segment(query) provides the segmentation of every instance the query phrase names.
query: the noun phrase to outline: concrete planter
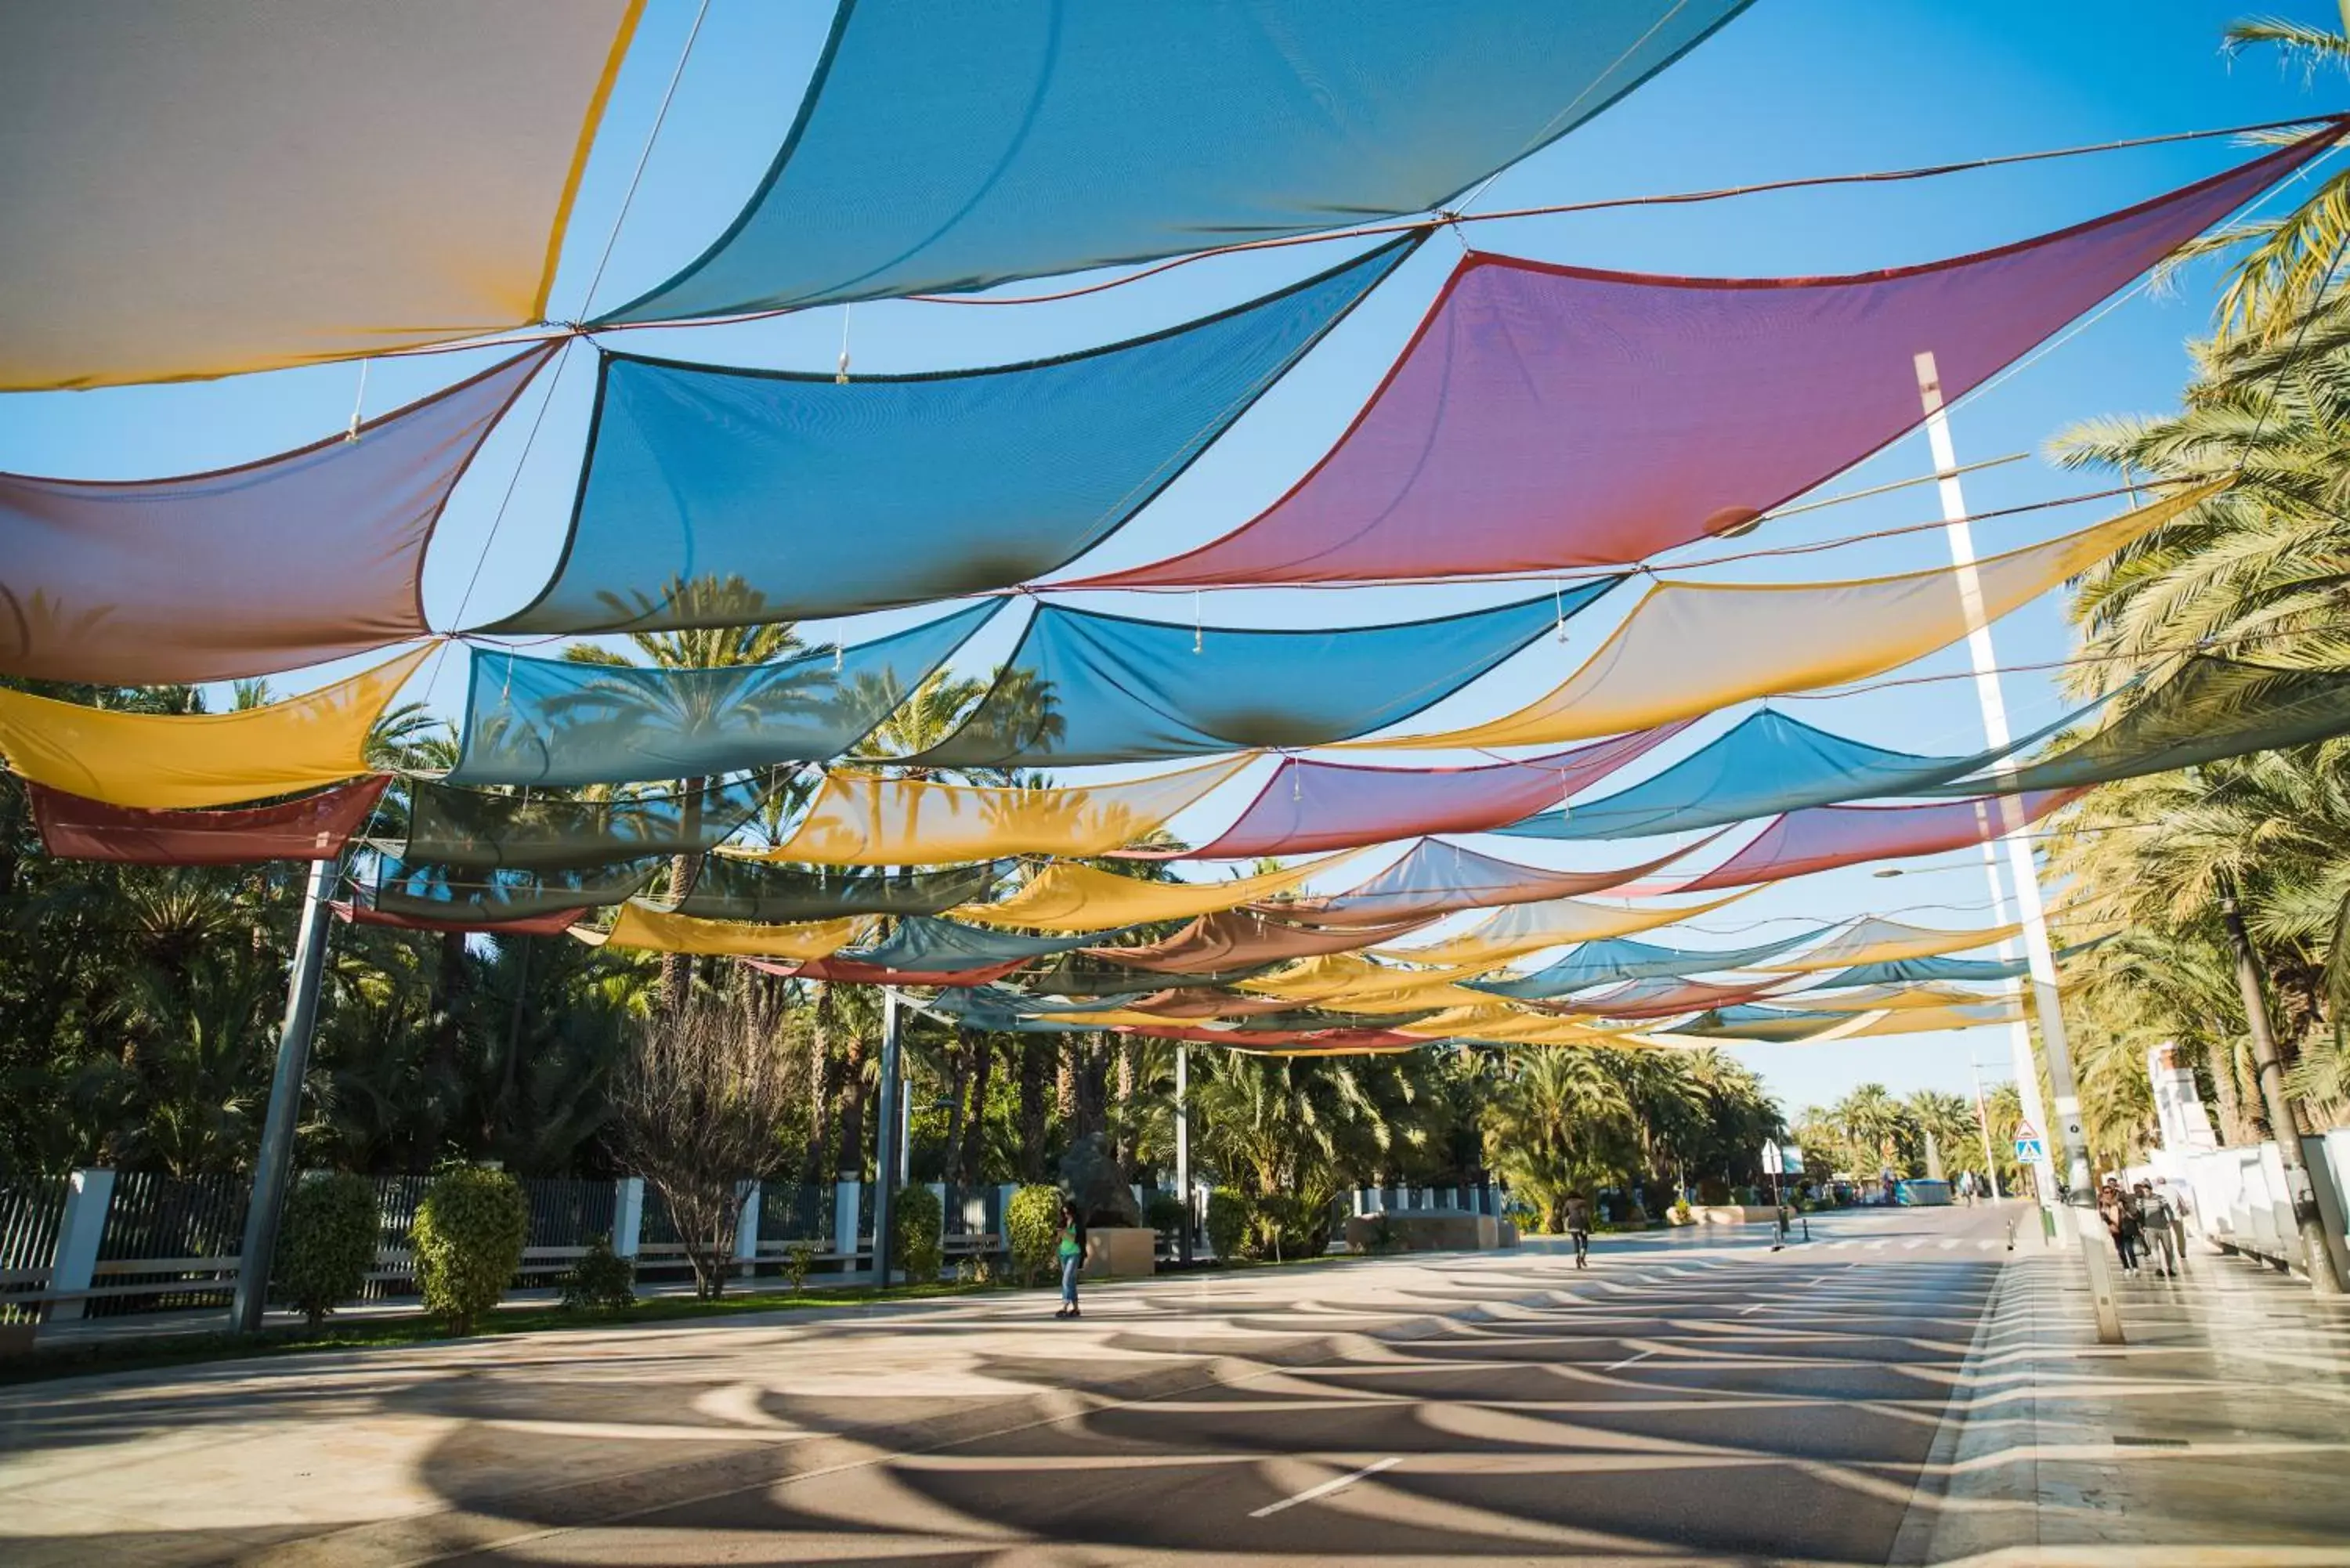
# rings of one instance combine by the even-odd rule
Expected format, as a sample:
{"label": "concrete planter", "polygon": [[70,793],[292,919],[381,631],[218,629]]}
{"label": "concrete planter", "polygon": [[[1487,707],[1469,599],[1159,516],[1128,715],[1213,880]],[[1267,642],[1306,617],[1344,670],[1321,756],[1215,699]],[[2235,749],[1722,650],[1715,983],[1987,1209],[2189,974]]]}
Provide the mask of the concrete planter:
{"label": "concrete planter", "polygon": [[[1404,1252],[1489,1250],[1514,1244],[1514,1228],[1508,1241],[1503,1240],[1503,1222],[1494,1217],[1457,1210],[1414,1210],[1384,1214],[1391,1245]],[[1345,1238],[1351,1251],[1373,1251],[1381,1216],[1354,1216],[1346,1220]]]}
{"label": "concrete planter", "polygon": [[1157,1232],[1148,1228],[1093,1226],[1087,1231],[1086,1254],[1080,1276],[1087,1280],[1147,1277],[1154,1273]]}
{"label": "concrete planter", "polygon": [[1772,1222],[1775,1217],[1775,1211],[1770,1205],[1712,1205],[1694,1208],[1692,1211],[1694,1222],[1700,1224],[1738,1225]]}

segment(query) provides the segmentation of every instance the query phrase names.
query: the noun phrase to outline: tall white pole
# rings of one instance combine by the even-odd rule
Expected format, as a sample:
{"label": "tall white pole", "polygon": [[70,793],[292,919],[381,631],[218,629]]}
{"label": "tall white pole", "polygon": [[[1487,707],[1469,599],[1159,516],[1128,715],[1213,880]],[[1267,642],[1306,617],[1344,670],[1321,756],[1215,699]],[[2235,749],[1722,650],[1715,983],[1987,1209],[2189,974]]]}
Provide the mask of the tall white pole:
{"label": "tall white pole", "polygon": [[1991,1188],[1991,1195],[1996,1201],[2004,1196],[2000,1179],[1995,1152],[1988,1124],[1987,1105],[1983,1093],[1979,1064],[1970,1052],[1970,1063],[1981,1144],[1986,1161],[1986,1174]]}
{"label": "tall white pole", "polygon": [[[2054,1132],[2064,1144],[2069,1189],[2101,1342],[2121,1343],[2122,1332],[2106,1259],[2103,1225],[2096,1216],[2085,1136],[2038,876],[2021,803],[2012,793],[1996,796],[2011,880],[2021,917],[2033,994],[2055,1102]],[[1934,355],[1929,350],[1915,356],[1915,368],[1957,581],[1969,628],[1969,647],[1988,746],[2002,752],[2012,743],[1994,649],[1983,605],[1970,527]],[[2004,756],[1993,766],[1998,773],[2012,773],[2013,759]]]}
{"label": "tall white pole", "polygon": [[1183,1209],[1183,1218],[1178,1239],[1178,1259],[1187,1264],[1192,1259],[1193,1202],[1191,1165],[1188,1096],[1188,1044],[1178,1042],[1176,1053],[1174,1124],[1176,1180]]}
{"label": "tall white pole", "polygon": [[875,1278],[883,1288],[891,1283],[890,1248],[896,1198],[899,1181],[899,1122],[904,1112],[900,1069],[900,1030],[898,992],[893,986],[883,986],[882,1052],[879,1074],[879,1097],[875,1147],[877,1184],[874,1210]]}
{"label": "tall white pole", "polygon": [[232,1331],[253,1332],[262,1328],[282,1206],[290,1179],[300,1100],[320,992],[333,882],[339,862],[329,857],[310,863],[269,1100],[266,1106],[232,1301]]}
{"label": "tall white pole", "polygon": [[[2016,1004],[2018,1016],[2009,1024],[2011,1063],[2024,1120],[2042,1136],[2042,1156],[2032,1163],[2035,1190],[2042,1207],[2043,1233],[2053,1236],[2057,1188],[2052,1155],[2048,1152],[2054,1146],[2029,1026],[2021,1014],[2025,982],[2020,978],[2005,981],[2008,995]],[[1995,839],[1986,836],[1981,846],[1994,925],[2002,929],[2015,921],[2000,867],[2000,847]],[[2002,962],[2012,962],[2022,949],[2017,939],[2012,936],[2002,940],[1996,951]],[[1963,500],[1955,503],[1963,517]]]}

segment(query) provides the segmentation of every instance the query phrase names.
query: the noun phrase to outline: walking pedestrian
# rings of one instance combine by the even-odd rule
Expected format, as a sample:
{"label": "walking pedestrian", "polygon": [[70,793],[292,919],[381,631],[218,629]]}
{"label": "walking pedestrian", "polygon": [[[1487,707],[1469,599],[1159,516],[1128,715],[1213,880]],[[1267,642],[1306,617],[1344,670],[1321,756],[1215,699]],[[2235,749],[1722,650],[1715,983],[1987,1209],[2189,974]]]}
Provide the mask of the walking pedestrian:
{"label": "walking pedestrian", "polygon": [[2137,1182],[2134,1196],[2142,1255],[2150,1264],[2158,1262],[2165,1278],[2176,1278],[2179,1255],[2174,1245],[2175,1217],[2167,1199],[2147,1179]]}
{"label": "walking pedestrian", "polygon": [[2124,1273],[2134,1277],[2137,1272],[2137,1249],[2139,1237],[2139,1225],[2129,1195],[2124,1191],[2117,1177],[2108,1175],[2098,1193],[2097,1210],[2116,1247]]}
{"label": "walking pedestrian", "polygon": [[2187,1254],[2187,1219],[2192,1210],[2191,1189],[2184,1182],[2174,1188],[2165,1178],[2158,1178],[2155,1184],[2157,1190],[2164,1196],[2171,1216],[2171,1230],[2179,1266],[2183,1272]]}
{"label": "walking pedestrian", "polygon": [[1591,1224],[1591,1203],[1581,1192],[1569,1194],[1565,1203],[1565,1220],[1568,1231],[1573,1241],[1576,1269],[1587,1269],[1587,1258]]}
{"label": "walking pedestrian", "polygon": [[1062,1227],[1056,1248],[1061,1272],[1062,1308],[1055,1314],[1057,1319],[1080,1317],[1077,1281],[1085,1251],[1085,1226],[1073,1202],[1065,1200],[1062,1212]]}

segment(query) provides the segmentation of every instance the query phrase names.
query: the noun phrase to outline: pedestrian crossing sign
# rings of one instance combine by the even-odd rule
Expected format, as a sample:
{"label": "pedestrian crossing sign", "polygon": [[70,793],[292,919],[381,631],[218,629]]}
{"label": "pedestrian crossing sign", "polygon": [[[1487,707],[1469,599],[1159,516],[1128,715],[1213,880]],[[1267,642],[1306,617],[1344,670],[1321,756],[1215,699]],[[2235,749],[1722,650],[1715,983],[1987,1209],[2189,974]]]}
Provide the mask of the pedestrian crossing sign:
{"label": "pedestrian crossing sign", "polygon": [[2023,1136],[2021,1132],[2014,1140],[2015,1158],[2022,1163],[2037,1163],[2046,1158],[2044,1141],[2038,1135]]}

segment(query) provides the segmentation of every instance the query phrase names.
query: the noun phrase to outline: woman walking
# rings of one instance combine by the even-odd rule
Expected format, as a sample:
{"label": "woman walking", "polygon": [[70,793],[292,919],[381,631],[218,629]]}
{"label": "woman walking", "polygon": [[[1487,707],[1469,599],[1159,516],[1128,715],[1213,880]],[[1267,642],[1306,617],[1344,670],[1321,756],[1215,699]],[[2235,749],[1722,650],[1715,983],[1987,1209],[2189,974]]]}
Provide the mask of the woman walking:
{"label": "woman walking", "polygon": [[2115,1244],[2125,1274],[2134,1276],[2137,1272],[2137,1247],[2140,1227],[2135,1206],[2116,1178],[2108,1176],[2098,1195],[2097,1210]]}
{"label": "woman walking", "polygon": [[1055,1315],[1058,1318],[1076,1318],[1081,1315],[1078,1302],[1077,1280],[1085,1251],[1085,1227],[1072,1201],[1064,1201],[1062,1214],[1062,1227],[1056,1249],[1061,1269],[1062,1307]]}

